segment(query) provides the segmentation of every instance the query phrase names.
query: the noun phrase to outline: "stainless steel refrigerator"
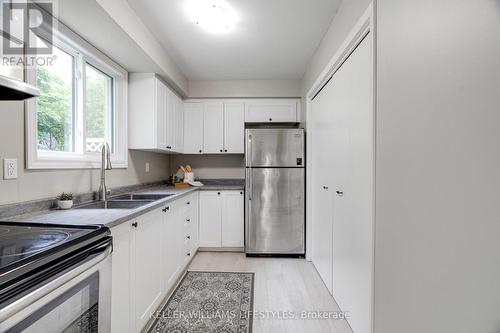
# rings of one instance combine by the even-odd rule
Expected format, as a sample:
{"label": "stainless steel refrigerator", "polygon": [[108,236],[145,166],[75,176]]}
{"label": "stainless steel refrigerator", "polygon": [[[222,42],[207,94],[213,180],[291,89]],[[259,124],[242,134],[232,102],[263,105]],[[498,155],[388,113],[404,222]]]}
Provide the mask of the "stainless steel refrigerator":
{"label": "stainless steel refrigerator", "polygon": [[305,255],[305,133],[303,129],[293,128],[253,128],[245,130],[245,156],[246,170],[245,213],[245,250],[248,255],[277,255],[300,256]]}

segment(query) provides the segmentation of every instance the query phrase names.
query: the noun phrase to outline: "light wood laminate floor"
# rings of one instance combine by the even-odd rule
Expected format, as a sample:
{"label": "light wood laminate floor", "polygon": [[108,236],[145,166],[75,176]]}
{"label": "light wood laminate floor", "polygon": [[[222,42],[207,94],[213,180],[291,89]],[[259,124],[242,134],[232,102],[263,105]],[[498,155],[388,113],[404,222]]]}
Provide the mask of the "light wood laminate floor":
{"label": "light wood laminate floor", "polygon": [[255,318],[253,322],[253,333],[353,333],[346,321],[342,319],[288,319],[272,318],[271,314],[289,317],[292,311],[299,318],[305,310],[310,316],[313,311],[318,311],[335,316],[339,309],[311,263],[301,259],[269,258],[247,258],[243,253],[199,252],[192,261],[188,269],[197,271],[255,272],[254,297],[254,310],[259,315],[269,314],[266,319]]}

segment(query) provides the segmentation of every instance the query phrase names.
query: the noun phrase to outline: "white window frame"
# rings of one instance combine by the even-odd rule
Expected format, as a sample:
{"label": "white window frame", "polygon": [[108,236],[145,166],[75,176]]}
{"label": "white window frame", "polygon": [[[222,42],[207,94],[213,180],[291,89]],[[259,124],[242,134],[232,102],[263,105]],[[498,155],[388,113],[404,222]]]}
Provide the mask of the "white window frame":
{"label": "white window frame", "polygon": [[[96,48],[58,21],[52,32],[53,44],[71,55],[75,56],[75,61],[82,61],[92,66],[113,78],[114,134],[114,150],[111,156],[112,168],[128,168],[127,112],[128,72]],[[88,153],[80,151],[83,147],[76,147],[78,140],[75,144],[76,152],[68,152],[46,151],[38,149],[37,126],[37,113],[36,98],[26,100],[25,114],[26,140],[26,169],[95,169],[101,167],[101,153]],[[85,91],[85,72],[77,73],[76,94],[80,94],[79,103],[83,103]],[[36,85],[37,80],[35,67],[26,68],[26,81],[31,84]],[[81,123],[85,124],[83,119],[79,119]],[[84,133],[76,136],[84,137]],[[83,109],[84,105],[76,106]],[[82,68],[85,66],[76,66]]]}

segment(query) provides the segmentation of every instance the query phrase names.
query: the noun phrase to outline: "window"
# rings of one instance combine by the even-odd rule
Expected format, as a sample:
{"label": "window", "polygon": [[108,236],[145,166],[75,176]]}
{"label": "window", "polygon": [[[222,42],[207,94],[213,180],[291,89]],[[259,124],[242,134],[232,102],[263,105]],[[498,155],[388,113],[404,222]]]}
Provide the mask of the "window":
{"label": "window", "polygon": [[[39,61],[35,67],[27,69],[28,82],[36,84],[40,91],[40,96],[27,102],[26,132],[27,138],[27,168],[32,169],[71,168],[100,168],[101,148],[106,141],[111,148],[113,167],[127,167],[126,122],[126,104],[127,72],[81,38],[59,23],[59,29],[53,37],[52,61]],[[47,43],[42,36],[38,36],[38,43]]]}
{"label": "window", "polygon": [[113,78],[93,67],[87,63],[85,67],[85,148],[86,152],[99,152],[104,144],[107,140],[113,152],[113,133],[114,125],[113,121],[114,117],[113,99]]}
{"label": "window", "polygon": [[37,145],[39,150],[69,152],[75,152],[75,107],[74,72],[75,64],[74,57],[58,48],[54,46],[53,56],[57,59],[51,66],[36,66],[36,73],[37,85],[40,91],[40,97],[36,99],[37,117]]}

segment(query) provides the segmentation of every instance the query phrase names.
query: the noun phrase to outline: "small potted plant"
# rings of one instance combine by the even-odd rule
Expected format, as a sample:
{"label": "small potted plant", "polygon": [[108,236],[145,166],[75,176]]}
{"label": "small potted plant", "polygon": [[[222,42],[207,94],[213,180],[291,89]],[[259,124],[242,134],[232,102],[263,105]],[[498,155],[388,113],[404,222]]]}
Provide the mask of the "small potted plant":
{"label": "small potted plant", "polygon": [[60,209],[68,209],[72,208],[73,204],[73,195],[72,193],[68,193],[62,192],[57,198],[57,205],[59,208]]}

